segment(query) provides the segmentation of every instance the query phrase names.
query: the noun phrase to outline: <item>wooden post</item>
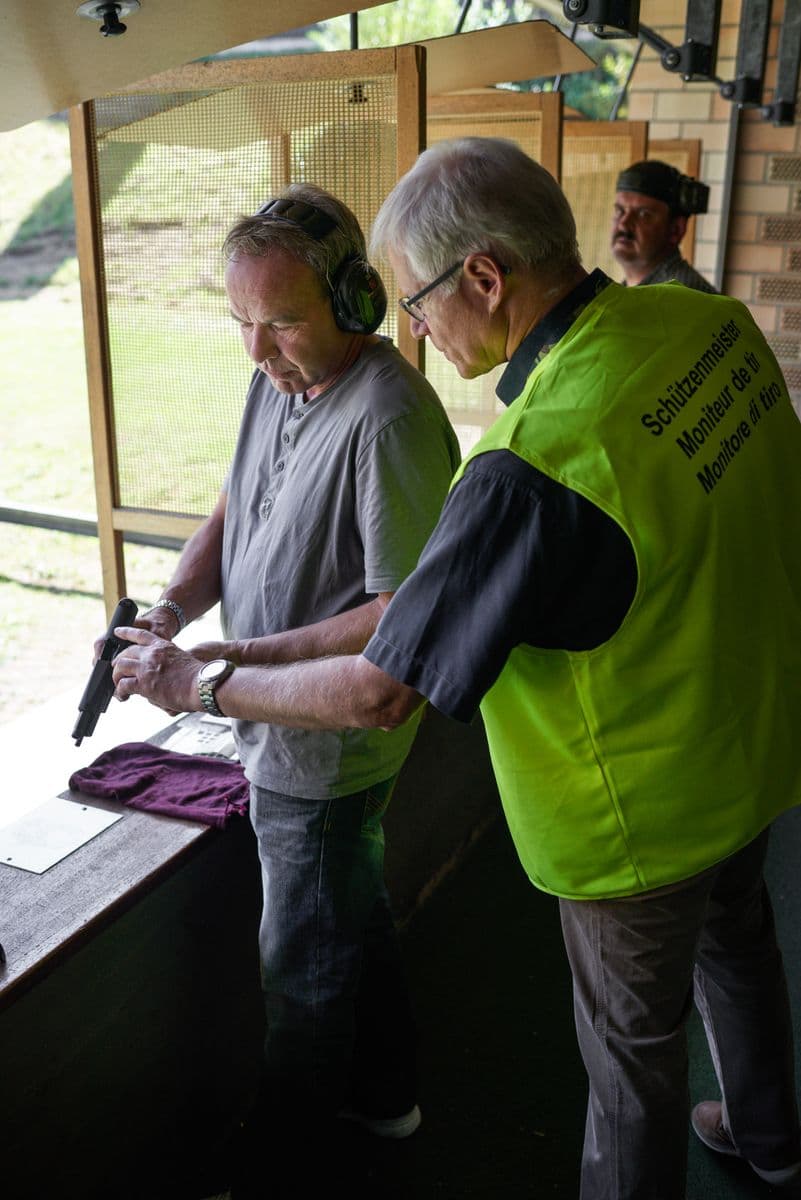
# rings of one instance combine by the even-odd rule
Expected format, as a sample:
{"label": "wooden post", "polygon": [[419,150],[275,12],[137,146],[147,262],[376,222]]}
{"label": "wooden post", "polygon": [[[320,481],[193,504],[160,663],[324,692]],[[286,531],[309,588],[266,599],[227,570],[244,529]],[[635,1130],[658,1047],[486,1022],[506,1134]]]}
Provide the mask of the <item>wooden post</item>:
{"label": "wooden post", "polygon": [[85,350],[103,592],[107,616],[109,620],[118,601],[126,593],[122,532],[114,530],[113,515],[118,499],[117,475],[114,442],[111,376],[102,247],[100,208],[94,141],[94,112],[92,102],[86,102],[70,109],[69,116],[77,249],[80,271]]}
{"label": "wooden post", "polygon": [[[409,45],[398,47],[396,60],[397,114],[397,177],[399,178],[411,168],[426,144],[426,74],[425,70],[426,50],[421,46]],[[412,337],[410,322],[404,313],[400,313],[398,324],[398,349],[418,370],[424,371],[424,341]]]}
{"label": "wooden post", "polygon": [[541,155],[540,161],[542,166],[546,168],[557,181],[561,183],[562,163],[563,94],[559,93],[543,93],[541,97],[542,102],[541,119],[542,124]]}

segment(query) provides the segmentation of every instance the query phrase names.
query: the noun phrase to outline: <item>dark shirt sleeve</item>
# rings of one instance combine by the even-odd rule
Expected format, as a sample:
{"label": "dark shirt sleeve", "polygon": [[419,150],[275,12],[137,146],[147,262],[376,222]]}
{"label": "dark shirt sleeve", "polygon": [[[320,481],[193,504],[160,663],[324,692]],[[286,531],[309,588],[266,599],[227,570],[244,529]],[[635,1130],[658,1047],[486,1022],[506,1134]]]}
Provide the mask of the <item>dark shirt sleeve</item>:
{"label": "dark shirt sleeve", "polygon": [[492,686],[513,648],[519,644],[578,651],[592,649],[607,640],[621,624],[634,596],[637,581],[635,557],[630,541],[612,518],[574,491],[559,484],[507,450],[499,450],[475,457],[447,498],[441,517],[416,567],[394,597],[363,654],[395,679],[416,689],[445,714],[466,723],[472,719],[484,694]]}

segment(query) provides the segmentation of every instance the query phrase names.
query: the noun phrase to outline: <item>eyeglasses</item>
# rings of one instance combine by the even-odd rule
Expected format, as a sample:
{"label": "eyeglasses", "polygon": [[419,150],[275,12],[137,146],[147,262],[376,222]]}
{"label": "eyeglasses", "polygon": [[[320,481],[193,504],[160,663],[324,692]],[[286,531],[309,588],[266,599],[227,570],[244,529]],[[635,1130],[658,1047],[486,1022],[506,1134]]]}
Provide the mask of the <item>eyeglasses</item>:
{"label": "eyeglasses", "polygon": [[[426,322],[426,314],[420,302],[426,295],[439,286],[453,274],[464,266],[465,260],[461,260],[449,268],[435,279],[411,297],[401,297],[398,303],[411,318],[419,322]],[[501,271],[505,276],[511,273],[511,268],[502,264],[498,264]]]}
{"label": "eyeglasses", "polygon": [[423,322],[427,319],[424,310],[419,302],[463,266],[463,260],[460,260],[411,297],[401,297],[398,302],[405,312],[413,319],[419,322]]}

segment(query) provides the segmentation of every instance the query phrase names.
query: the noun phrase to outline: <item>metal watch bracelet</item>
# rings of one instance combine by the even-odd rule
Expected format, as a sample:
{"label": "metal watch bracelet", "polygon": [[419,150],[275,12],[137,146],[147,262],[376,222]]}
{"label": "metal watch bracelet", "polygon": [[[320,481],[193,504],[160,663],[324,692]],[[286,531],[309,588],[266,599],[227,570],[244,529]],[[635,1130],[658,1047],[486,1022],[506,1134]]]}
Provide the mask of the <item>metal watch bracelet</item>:
{"label": "metal watch bracelet", "polygon": [[185,628],[187,623],[184,611],[180,604],[172,600],[164,598],[152,605],[143,616],[147,616],[156,609],[161,608],[166,608],[173,612],[178,622],[178,632],[180,632]]}

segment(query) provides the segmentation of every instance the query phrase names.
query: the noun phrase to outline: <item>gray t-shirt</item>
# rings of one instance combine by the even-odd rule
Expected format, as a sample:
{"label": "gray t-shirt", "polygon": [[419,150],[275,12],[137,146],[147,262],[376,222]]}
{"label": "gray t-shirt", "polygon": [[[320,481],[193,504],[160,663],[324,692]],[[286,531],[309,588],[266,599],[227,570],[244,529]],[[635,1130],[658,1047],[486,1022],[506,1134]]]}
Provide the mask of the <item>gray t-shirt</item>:
{"label": "gray t-shirt", "polygon": [[[365,346],[359,358],[329,389],[311,401],[277,392],[262,371],[254,371],[232,464],[227,479],[227,503],[222,560],[222,621],[227,638],[256,637],[313,623],[363,604],[379,592],[396,590],[413,568],[437,518],[460,457],[457,439],[440,402],[430,385],[387,340]],[[349,794],[393,775],[404,762],[416,730],[416,720],[390,734],[379,730],[310,731],[236,720],[235,735],[247,778],[257,786],[300,797],[323,798]]]}
{"label": "gray t-shirt", "polygon": [[710,294],[718,294],[717,290],[683,258],[677,248],[652,273],[641,281],[639,286],[671,282],[675,281],[693,289]]}

